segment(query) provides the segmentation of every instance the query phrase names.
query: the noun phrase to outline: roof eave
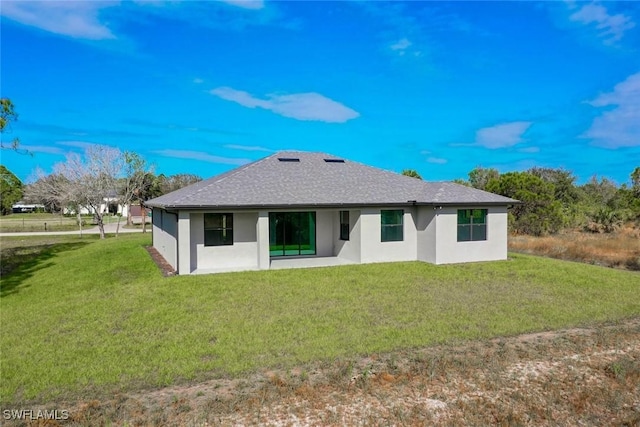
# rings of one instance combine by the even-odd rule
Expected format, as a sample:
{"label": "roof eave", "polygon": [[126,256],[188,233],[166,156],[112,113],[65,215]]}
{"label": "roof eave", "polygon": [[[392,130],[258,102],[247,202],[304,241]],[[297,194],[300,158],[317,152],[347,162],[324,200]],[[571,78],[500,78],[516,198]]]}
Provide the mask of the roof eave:
{"label": "roof eave", "polygon": [[378,206],[476,206],[506,206],[523,203],[516,200],[508,201],[490,201],[492,202],[470,201],[442,202],[410,201],[404,202],[392,202],[352,203],[306,203],[284,204],[258,204],[234,205],[188,204],[181,205],[175,204],[156,204],[147,206],[163,209],[183,209],[187,210],[206,209],[238,209],[242,210],[253,209],[276,209],[299,208],[344,208],[348,207],[353,208],[357,207]]}

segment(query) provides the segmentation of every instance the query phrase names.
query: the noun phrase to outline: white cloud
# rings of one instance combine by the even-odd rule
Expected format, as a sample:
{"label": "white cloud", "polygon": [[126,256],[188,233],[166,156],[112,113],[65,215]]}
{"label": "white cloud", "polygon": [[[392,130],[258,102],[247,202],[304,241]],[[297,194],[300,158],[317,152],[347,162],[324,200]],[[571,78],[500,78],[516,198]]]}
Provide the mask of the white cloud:
{"label": "white cloud", "polygon": [[413,44],[406,38],[404,38],[391,45],[390,48],[395,51],[399,51],[397,50],[403,51],[411,46]]}
{"label": "white cloud", "polygon": [[476,133],[476,144],[487,148],[494,149],[514,146],[522,141],[522,136],[527,129],[531,126],[532,122],[522,121],[513,122],[500,124],[490,127],[480,129]]}
{"label": "white cloud", "polygon": [[568,18],[573,21],[588,25],[594,24],[599,36],[604,39],[605,44],[612,44],[620,40],[624,36],[624,32],[636,26],[631,18],[622,14],[610,15],[604,6],[595,3],[591,3],[584,6]]}
{"label": "white cloud", "polygon": [[232,144],[227,144],[229,145],[224,145],[224,148],[236,150],[249,151],[257,151],[272,152],[273,150],[259,146],[248,146]]}
{"label": "white cloud", "polygon": [[269,101],[262,100],[255,98],[247,92],[238,90],[228,87],[220,87],[210,91],[210,93],[221,98],[225,100],[232,101],[249,108],[261,107],[262,108],[269,109]]}
{"label": "white cloud", "polygon": [[204,80],[200,78],[194,78],[193,81],[194,84],[200,84],[204,83]]}
{"label": "white cloud", "polygon": [[317,93],[304,93],[285,95],[268,95],[266,99],[257,98],[246,92],[227,87],[220,87],[210,91],[210,93],[223,99],[234,102],[249,108],[261,108],[266,109],[283,116],[299,120],[320,121],[335,123],[342,123],[360,116],[360,114],[338,102],[332,100]]}
{"label": "white cloud", "polygon": [[242,165],[250,162],[250,159],[238,158],[233,158],[211,155],[205,152],[181,150],[164,149],[166,150],[161,150],[153,151],[153,153],[166,157],[189,159],[198,160],[213,163],[235,165]]}
{"label": "white cloud", "polygon": [[390,49],[398,54],[398,55],[403,56],[407,53],[413,51],[413,56],[418,57],[422,56],[422,52],[417,50],[414,48],[410,49],[414,44],[406,38],[403,38],[390,45]]}
{"label": "white cloud", "polygon": [[443,158],[432,157],[428,157],[427,160],[428,163],[439,164],[443,164],[447,163],[447,160]]}
{"label": "white cloud", "polygon": [[0,13],[7,18],[25,25],[36,27],[49,32],[81,39],[99,40],[116,38],[109,28],[99,21],[99,11],[105,8],[119,5],[119,2],[79,1],[3,1]]}
{"label": "white cloud", "polygon": [[230,5],[240,7],[240,8],[256,10],[264,8],[264,0],[220,0],[220,1]]}
{"label": "white cloud", "polygon": [[610,107],[595,119],[591,126],[582,136],[593,140],[594,144],[610,148],[640,146],[640,72],[634,74],[615,86],[613,92],[603,94],[588,103],[595,107]]}

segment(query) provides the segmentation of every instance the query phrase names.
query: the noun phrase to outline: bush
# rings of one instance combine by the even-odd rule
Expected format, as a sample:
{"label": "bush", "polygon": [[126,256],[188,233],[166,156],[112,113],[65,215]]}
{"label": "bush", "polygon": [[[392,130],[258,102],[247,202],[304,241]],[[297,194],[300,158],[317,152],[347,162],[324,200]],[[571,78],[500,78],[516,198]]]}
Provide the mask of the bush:
{"label": "bush", "polygon": [[585,227],[586,231],[601,233],[610,233],[619,229],[623,222],[623,214],[620,212],[607,207],[598,209],[594,214],[591,215],[591,220]]}

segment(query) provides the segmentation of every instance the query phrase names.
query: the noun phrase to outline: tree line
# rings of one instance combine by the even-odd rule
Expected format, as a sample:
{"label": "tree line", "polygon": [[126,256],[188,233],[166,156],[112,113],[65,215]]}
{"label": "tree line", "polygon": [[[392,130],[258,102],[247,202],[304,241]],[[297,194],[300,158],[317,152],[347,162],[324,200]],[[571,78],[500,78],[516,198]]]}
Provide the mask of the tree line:
{"label": "tree line", "polygon": [[[594,232],[613,232],[627,221],[640,221],[640,167],[636,167],[630,174],[630,185],[624,184],[618,186],[608,178],[593,176],[586,184],[578,185],[572,172],[562,169],[535,167],[525,171],[501,173],[493,168],[476,167],[468,175],[468,180],[456,180],[457,183],[516,199],[522,202],[509,208],[509,226],[511,231],[518,234],[540,235],[553,234],[563,229],[576,228]],[[189,174],[165,175],[155,175],[151,166],[138,154],[106,146],[92,145],[81,155],[74,153],[69,155],[66,161],[55,165],[52,173],[46,174],[40,170],[36,171],[37,179],[26,186],[5,167],[0,165],[1,215],[11,213],[11,206],[20,200],[44,205],[48,212],[74,211],[79,214],[81,207],[87,208],[94,216],[103,237],[105,208],[106,201],[123,205],[140,204],[143,217],[146,213],[143,202],[202,180],[199,176]],[[414,170],[404,170],[403,174],[421,179],[420,175]]]}
{"label": "tree line", "polygon": [[458,183],[519,200],[520,204],[515,205],[509,209],[509,225],[512,232],[521,234],[540,235],[553,234],[568,228],[577,228],[593,232],[612,232],[628,221],[640,221],[640,167],[636,167],[630,174],[631,185],[623,184],[619,186],[607,178],[594,176],[586,183],[582,185],[576,184],[576,176],[570,171],[560,168],[546,168],[536,167],[520,172],[501,173],[493,168],[476,167],[468,175],[468,180],[457,180]]}
{"label": "tree line", "polygon": [[[138,203],[141,207],[141,215],[146,217],[146,209],[143,202],[199,181],[201,177],[190,174],[180,174],[168,176],[154,174],[153,169],[139,154],[107,146],[90,145],[83,154],[73,153],[68,155],[66,161],[55,164],[52,173],[48,174],[39,169],[35,172],[36,178],[32,183],[25,185],[4,166],[0,166],[1,178],[1,214],[5,215],[11,212],[11,207],[18,201],[43,205],[47,212],[73,212],[79,216],[82,208],[87,209],[94,217],[100,231],[101,238],[104,238],[104,219],[110,203],[128,206]],[[127,221],[131,223],[130,210]]]}

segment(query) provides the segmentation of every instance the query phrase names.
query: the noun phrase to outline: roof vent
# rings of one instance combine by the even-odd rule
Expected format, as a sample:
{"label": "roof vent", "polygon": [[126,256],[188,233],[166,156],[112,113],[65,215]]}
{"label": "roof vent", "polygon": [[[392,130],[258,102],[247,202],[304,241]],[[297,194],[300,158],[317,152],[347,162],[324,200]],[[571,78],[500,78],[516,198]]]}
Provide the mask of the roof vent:
{"label": "roof vent", "polygon": [[285,157],[280,157],[277,159],[281,162],[300,162],[300,160],[299,158]]}
{"label": "roof vent", "polygon": [[324,161],[328,163],[345,163],[345,161],[344,159],[330,158],[325,158]]}

